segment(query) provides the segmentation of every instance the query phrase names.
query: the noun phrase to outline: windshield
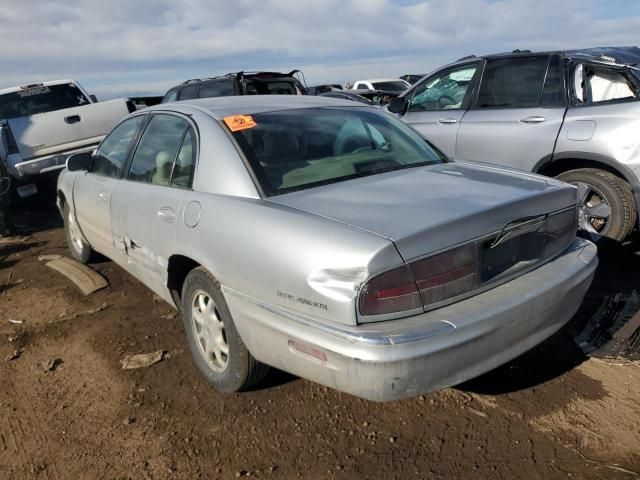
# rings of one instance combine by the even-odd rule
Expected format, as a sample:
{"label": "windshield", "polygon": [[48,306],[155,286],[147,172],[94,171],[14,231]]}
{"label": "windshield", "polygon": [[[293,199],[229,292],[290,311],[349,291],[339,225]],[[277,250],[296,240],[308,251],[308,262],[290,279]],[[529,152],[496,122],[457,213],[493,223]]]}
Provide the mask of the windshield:
{"label": "windshield", "polygon": [[394,118],[366,107],[347,108],[326,107],[278,111],[251,115],[226,117],[225,122],[233,132],[232,121],[240,118],[241,127],[235,128],[233,135],[251,165],[267,196],[275,195],[354,178],[413,167],[443,162],[445,158],[413,130]]}
{"label": "windshield", "polygon": [[397,80],[399,81],[377,82],[372,83],[374,89],[379,90],[397,92],[402,92],[407,89],[409,85],[403,81]]}
{"label": "windshield", "polygon": [[69,108],[84,105],[89,103],[88,99],[76,85],[70,84],[63,84],[61,85],[41,86],[23,89],[16,92],[0,95],[0,119],[9,119]]}

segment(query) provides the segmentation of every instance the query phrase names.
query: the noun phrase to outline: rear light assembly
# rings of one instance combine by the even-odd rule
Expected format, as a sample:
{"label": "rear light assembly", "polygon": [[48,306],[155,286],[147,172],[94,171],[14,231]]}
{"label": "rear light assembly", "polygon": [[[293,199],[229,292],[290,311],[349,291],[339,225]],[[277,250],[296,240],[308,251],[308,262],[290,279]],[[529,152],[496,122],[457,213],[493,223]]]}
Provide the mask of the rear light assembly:
{"label": "rear light assembly", "polygon": [[366,283],[360,293],[358,306],[360,315],[382,320],[415,314],[440,307],[472,291],[490,288],[538,266],[564,251],[575,238],[577,222],[577,208],[570,208],[553,214],[544,216],[532,227],[531,221],[517,220],[508,228],[438,254],[417,260],[375,276]]}
{"label": "rear light assembly", "polygon": [[423,305],[418,288],[409,268],[406,264],[372,278],[365,286],[360,296],[360,312],[364,315],[380,315],[413,310],[418,309],[422,309]]}
{"label": "rear light assembly", "polygon": [[360,297],[360,314],[365,315],[379,315],[404,312],[423,308],[430,305],[435,304],[470,291],[475,287],[477,274],[477,249],[475,243],[456,248],[394,269],[372,278],[365,286]]}

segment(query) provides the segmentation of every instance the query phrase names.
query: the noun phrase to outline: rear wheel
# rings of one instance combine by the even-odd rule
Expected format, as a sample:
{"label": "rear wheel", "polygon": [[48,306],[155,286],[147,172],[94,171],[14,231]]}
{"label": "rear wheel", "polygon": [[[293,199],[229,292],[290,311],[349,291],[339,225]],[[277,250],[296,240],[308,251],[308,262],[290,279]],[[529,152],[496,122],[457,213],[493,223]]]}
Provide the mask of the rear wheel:
{"label": "rear wheel", "polygon": [[609,172],[597,169],[585,168],[572,170],[559,174],[557,178],[566,182],[574,184],[578,187],[578,198],[580,210],[579,217],[579,227],[583,235],[592,241],[597,243],[606,238],[616,242],[622,242],[629,236],[635,224],[637,216],[633,194],[629,184],[620,178]]}
{"label": "rear wheel", "polygon": [[63,212],[64,210],[64,220],[65,234],[70,252],[74,259],[81,263],[86,264],[93,258],[95,254],[88,242],[84,238],[80,230],[76,220],[70,209],[68,204],[65,201]]}
{"label": "rear wheel", "polygon": [[247,349],[237,331],[218,282],[204,267],[197,267],[189,273],[184,283],[182,291],[182,318],[188,341],[195,363],[209,382],[219,391],[234,392],[248,388],[261,380],[268,371],[268,366],[257,361]]}

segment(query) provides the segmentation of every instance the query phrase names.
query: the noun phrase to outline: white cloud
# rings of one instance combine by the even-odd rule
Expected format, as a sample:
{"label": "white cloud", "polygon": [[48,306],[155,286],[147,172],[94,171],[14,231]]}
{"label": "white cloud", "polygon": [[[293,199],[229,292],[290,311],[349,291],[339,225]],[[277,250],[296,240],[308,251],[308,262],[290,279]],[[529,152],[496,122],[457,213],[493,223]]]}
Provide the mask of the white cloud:
{"label": "white cloud", "polygon": [[613,11],[603,16],[607,3],[594,0],[428,0],[403,6],[390,0],[236,0],[232,2],[197,0],[72,0],[23,0],[16,2],[5,0],[0,7],[0,30],[4,34],[0,49],[0,86],[53,77],[74,77],[109,95],[122,91],[161,91],[177,81],[198,75],[217,74],[236,69],[304,67],[309,81],[345,80],[361,76],[397,75],[409,72],[424,72],[439,64],[469,53],[487,53],[522,48],[545,49],[634,43],[640,20],[637,9],[628,2],[615,3],[615,8],[629,11]]}

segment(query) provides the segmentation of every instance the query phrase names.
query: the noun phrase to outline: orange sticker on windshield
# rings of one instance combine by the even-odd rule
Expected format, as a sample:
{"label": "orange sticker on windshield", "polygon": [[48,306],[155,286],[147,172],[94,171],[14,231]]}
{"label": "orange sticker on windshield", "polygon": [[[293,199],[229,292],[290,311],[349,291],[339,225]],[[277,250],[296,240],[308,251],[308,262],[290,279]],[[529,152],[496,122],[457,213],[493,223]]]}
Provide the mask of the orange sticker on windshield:
{"label": "orange sticker on windshield", "polygon": [[253,119],[251,115],[232,115],[224,118],[224,121],[228,128],[233,132],[239,131],[252,128],[257,125]]}

